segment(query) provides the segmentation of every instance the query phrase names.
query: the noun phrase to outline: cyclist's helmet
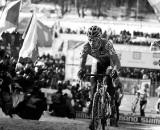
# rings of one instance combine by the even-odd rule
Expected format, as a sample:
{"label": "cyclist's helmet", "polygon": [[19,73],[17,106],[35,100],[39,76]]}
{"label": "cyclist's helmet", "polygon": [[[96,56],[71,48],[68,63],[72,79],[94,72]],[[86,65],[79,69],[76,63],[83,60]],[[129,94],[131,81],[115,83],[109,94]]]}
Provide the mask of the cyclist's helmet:
{"label": "cyclist's helmet", "polygon": [[99,27],[95,25],[96,26],[91,26],[88,30],[87,35],[89,38],[98,37],[100,37],[102,34],[102,29]]}

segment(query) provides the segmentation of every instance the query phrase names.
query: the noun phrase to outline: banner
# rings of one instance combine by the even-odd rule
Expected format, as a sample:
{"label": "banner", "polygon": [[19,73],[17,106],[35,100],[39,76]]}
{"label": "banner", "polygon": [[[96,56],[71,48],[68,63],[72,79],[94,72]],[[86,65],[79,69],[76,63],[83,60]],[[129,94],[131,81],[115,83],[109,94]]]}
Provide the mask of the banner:
{"label": "banner", "polygon": [[120,121],[129,122],[139,123],[146,124],[153,124],[160,125],[160,119],[158,118],[148,117],[144,117],[136,116],[128,115],[120,114],[119,119]]}
{"label": "banner", "polygon": [[120,77],[120,79],[123,85],[123,89],[125,94],[131,94],[135,95],[137,91],[144,87],[145,87],[146,83],[149,87],[148,90],[148,95],[150,95],[150,92],[151,80],[148,79],[144,80],[136,79],[128,78],[124,78]]}
{"label": "banner", "polygon": [[160,56],[160,52],[153,52],[147,51],[149,52],[144,52],[137,50],[133,50],[129,51],[125,50],[116,50],[116,51],[119,56],[121,64],[121,66],[126,67],[134,67],[141,68],[156,69],[160,69],[160,61],[159,63]]}
{"label": "banner", "polygon": [[[120,121],[125,122],[141,123],[144,124],[153,124],[160,125],[160,119],[159,118],[151,117],[142,117],[138,116],[128,115],[120,113],[119,118]],[[87,119],[91,119],[91,116],[89,116],[84,112],[82,112],[76,111],[76,118]]]}
{"label": "banner", "polygon": [[19,16],[20,5],[21,1],[19,0],[15,0],[17,1],[9,2],[8,2],[3,11],[0,19],[0,33],[1,33],[6,30],[10,28],[17,27]]}

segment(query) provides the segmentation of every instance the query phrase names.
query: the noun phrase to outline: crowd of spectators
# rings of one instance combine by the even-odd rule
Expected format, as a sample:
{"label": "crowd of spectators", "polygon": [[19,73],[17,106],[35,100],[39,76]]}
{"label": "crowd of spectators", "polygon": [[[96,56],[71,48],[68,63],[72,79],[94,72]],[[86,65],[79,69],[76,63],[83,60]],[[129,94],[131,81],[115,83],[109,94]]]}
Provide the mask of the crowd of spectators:
{"label": "crowd of spectators", "polygon": [[[135,31],[131,32],[126,30],[122,30],[119,34],[114,34],[116,33],[112,30],[104,30],[103,34],[102,35],[103,38],[112,39],[115,44],[122,44],[133,45],[150,46],[152,40],[147,40],[147,39],[151,38],[149,39],[160,39],[160,33],[151,33],[151,34],[138,31]],[[59,26],[58,31],[56,33],[56,37],[58,37],[58,33],[75,34],[85,34],[87,33],[87,29],[84,27],[82,27],[78,29],[72,29],[68,27],[67,28]],[[143,40],[138,40],[138,39],[135,41],[131,39],[134,39],[138,38],[136,37],[141,38],[139,37],[144,38],[144,42]],[[145,39],[146,38],[146,41]]]}
{"label": "crowd of spectators", "polygon": [[8,54],[12,55],[15,59],[18,59],[18,55],[21,47],[22,47],[23,40],[22,38],[22,34],[18,33],[20,32],[15,31],[11,33],[9,32],[3,32],[1,36],[2,39],[0,41],[0,49],[2,49],[6,50]]}
{"label": "crowd of spectators", "polygon": [[[24,92],[32,91],[33,88],[49,88],[57,90],[55,94],[52,98],[52,103],[49,108],[52,114],[58,116],[67,116],[71,118],[75,118],[75,111],[85,111],[90,100],[89,96],[90,86],[81,87],[78,82],[74,85],[69,82],[71,81],[65,81],[65,63],[67,57],[63,56],[59,58],[55,58],[49,54],[45,55],[39,56],[34,63],[30,58],[20,58],[18,65],[17,61],[12,54],[11,50],[14,44],[19,49],[21,46],[23,41],[19,33],[14,32],[10,34],[8,33],[3,33],[1,42],[0,47],[0,60],[1,58],[0,66],[0,72],[3,79],[2,73],[9,74],[10,82],[14,81],[20,85]],[[151,79],[152,82],[160,82],[160,72],[157,70],[153,70],[137,68],[133,68],[123,67],[121,70],[120,75],[121,77],[139,79]],[[119,37],[128,41],[130,40],[131,36],[130,32],[124,30],[121,32]],[[61,29],[59,33],[73,33],[77,34],[77,31],[74,32],[70,29],[65,30]],[[81,34],[86,34],[84,27],[78,32]],[[134,32],[134,36],[142,36],[142,33],[138,32]],[[157,38],[158,34],[153,35]],[[10,47],[9,51],[5,48]],[[104,33],[103,36],[108,35]]]}
{"label": "crowd of spectators", "polygon": [[[36,58],[38,59],[34,62],[29,58],[20,58],[18,63],[17,61],[18,57],[18,55],[12,55],[16,53],[18,53],[22,45],[23,40],[22,39],[22,35],[17,32],[10,33],[8,32],[4,32],[1,37],[3,38],[0,42],[0,79],[4,79],[3,80],[7,79],[6,84],[7,86],[11,83],[15,82],[19,88],[19,89],[25,93],[29,93],[36,89],[40,90],[42,88],[48,88],[57,90],[56,94],[60,94],[62,90],[69,90],[61,95],[60,101],[61,100],[60,104],[54,104],[56,102],[53,95],[53,103],[54,105],[51,105],[50,110],[51,112],[54,108],[54,114],[57,116],[62,116],[75,117],[74,109],[75,110],[82,110],[85,105],[85,100],[84,94],[86,90],[88,93],[88,89],[80,89],[79,84],[72,86],[69,81],[65,81],[65,56],[62,56],[58,58],[54,58],[54,57],[48,54],[49,55],[43,55]],[[67,95],[68,91],[70,91],[72,96]],[[11,52],[14,50],[15,51],[16,48],[16,52]],[[71,105],[71,98],[73,99]],[[61,110],[65,112],[60,112]],[[65,110],[63,109],[66,108]]]}
{"label": "crowd of spectators", "polygon": [[[17,64],[17,61],[12,57],[3,49],[1,49],[0,52],[0,60],[1,58],[0,67],[0,78],[4,80],[7,79],[7,82],[8,86],[11,82],[15,82],[20,87],[19,89],[25,93],[29,93],[33,91],[33,89],[36,90],[40,90],[43,88],[49,88],[57,91],[52,95],[52,104],[50,104],[49,109],[52,115],[63,117],[75,118],[75,110],[77,110],[82,111],[86,106],[86,104],[89,99],[89,88],[82,88],[81,90],[79,83],[77,83],[74,85],[69,82],[71,81],[65,81],[65,56],[59,57],[61,58],[56,58],[56,59],[49,55],[43,55],[37,58],[38,59],[34,62],[29,58],[20,58],[19,62]],[[5,78],[4,75],[9,75],[8,78]]]}
{"label": "crowd of spectators", "polygon": [[142,68],[136,68],[122,67],[120,74],[121,77],[129,78],[140,79],[152,79],[150,80],[154,83],[159,83],[160,81],[160,74],[159,70],[146,69]]}

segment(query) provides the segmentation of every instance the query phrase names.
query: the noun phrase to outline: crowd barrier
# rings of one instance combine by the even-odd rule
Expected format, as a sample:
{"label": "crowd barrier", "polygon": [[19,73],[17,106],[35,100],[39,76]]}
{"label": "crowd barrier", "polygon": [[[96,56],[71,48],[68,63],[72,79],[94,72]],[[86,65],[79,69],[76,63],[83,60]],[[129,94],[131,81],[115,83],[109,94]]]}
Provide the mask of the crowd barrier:
{"label": "crowd barrier", "polygon": [[[149,124],[160,125],[160,118],[156,117],[141,117],[136,115],[126,114],[120,113],[119,120],[123,122],[129,122],[138,123]],[[84,112],[76,112],[76,118],[89,119],[91,119],[91,116],[89,116]]]}
{"label": "crowd barrier", "polygon": [[[91,117],[92,116],[88,116],[86,113],[82,112],[76,112],[76,119],[72,119],[55,117],[50,116],[44,117],[41,118],[40,121],[30,120],[13,119],[9,118],[0,118],[0,129],[7,130],[29,130],[27,129],[34,130],[89,130],[88,126],[89,122],[89,120]],[[144,126],[144,124],[148,125],[149,124],[153,124],[157,126],[160,125],[160,119],[151,117],[142,117],[131,115],[126,115],[121,113],[120,115],[120,119],[121,123],[129,124],[131,123],[140,124],[138,125],[139,127],[142,123]],[[121,130],[122,128],[123,127],[118,127],[117,129]],[[122,130],[126,130],[126,129],[128,130],[128,127],[125,127],[127,128]],[[114,129],[112,127],[108,130],[112,129],[110,130]],[[88,121],[87,121],[84,119],[88,119]],[[137,129],[136,127],[135,129]],[[115,128],[114,130],[116,130]]]}

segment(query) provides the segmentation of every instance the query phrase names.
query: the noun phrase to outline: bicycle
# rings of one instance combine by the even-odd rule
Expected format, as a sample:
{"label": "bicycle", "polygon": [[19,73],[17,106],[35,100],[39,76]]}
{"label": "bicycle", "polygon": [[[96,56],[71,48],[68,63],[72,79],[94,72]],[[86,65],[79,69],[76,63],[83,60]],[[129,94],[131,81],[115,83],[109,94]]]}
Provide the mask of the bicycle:
{"label": "bicycle", "polygon": [[137,97],[136,98],[132,104],[131,109],[132,113],[130,114],[132,114],[136,113],[136,109],[139,101],[141,100],[139,99],[141,98]]}
{"label": "bicycle", "polygon": [[[112,122],[114,124],[116,123],[117,115],[117,114],[115,106],[115,100],[112,101],[113,104],[111,104],[111,98],[108,92],[106,91],[108,86],[104,83],[105,79],[104,81],[105,76],[111,76],[108,74],[85,74],[85,76],[94,76],[98,77],[97,84],[97,88],[93,98],[92,112],[91,116],[92,122],[92,128],[90,129],[95,130],[101,129],[102,126],[102,130],[105,130],[105,126],[107,126],[107,127],[111,125],[110,122]],[[110,120],[111,118],[111,113],[113,117],[112,120],[112,121]],[[99,125],[101,122],[101,126]]]}

